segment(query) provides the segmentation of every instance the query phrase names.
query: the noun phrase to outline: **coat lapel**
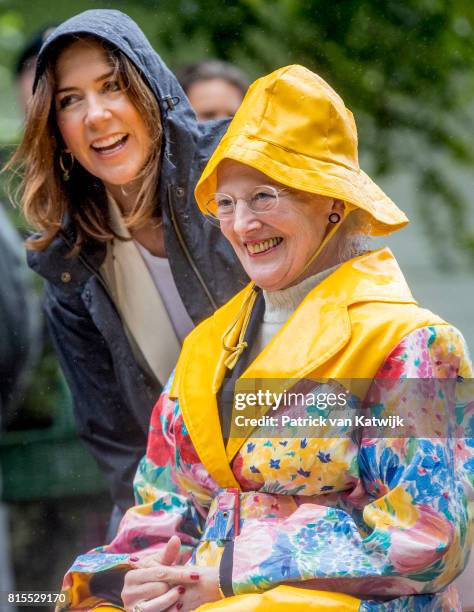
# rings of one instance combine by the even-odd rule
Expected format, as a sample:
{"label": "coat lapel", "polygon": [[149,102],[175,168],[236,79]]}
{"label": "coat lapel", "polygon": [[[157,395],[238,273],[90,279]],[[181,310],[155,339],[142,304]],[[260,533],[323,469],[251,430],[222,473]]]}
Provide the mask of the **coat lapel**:
{"label": "coat lapel", "polygon": [[[299,379],[308,376],[324,376],[324,364],[344,348],[351,338],[351,327],[348,309],[352,304],[364,301],[381,301],[405,303],[416,303],[396,262],[389,249],[381,249],[346,262],[308,294],[295,312],[266,347],[248,367],[242,375],[242,379],[283,379]],[[179,400],[185,423],[199,457],[213,478],[223,487],[234,487],[238,486],[229,464],[253,429],[244,430],[244,438],[230,438],[226,449],[222,438],[216,396],[225,375],[224,361],[227,354],[223,349],[222,338],[229,324],[237,315],[251,288],[248,286],[198,328],[190,337],[177,369],[177,380],[171,391]],[[241,327],[235,326],[233,342],[237,337]]]}
{"label": "coat lapel", "polygon": [[[275,393],[291,387],[295,379],[301,379],[314,372],[346,345],[350,337],[350,322],[346,305],[330,305],[311,299],[311,292],[294,314],[244,372],[239,383],[239,390],[254,391],[269,388],[266,379],[272,379],[271,388]],[[238,427],[244,436],[229,438],[226,450],[228,462],[232,460],[242,445],[255,428]]]}
{"label": "coat lapel", "polygon": [[[235,319],[249,294],[254,290],[249,285],[193,331],[185,341],[170,393],[171,397],[177,397],[185,424],[195,449],[202,463],[215,481],[222,487],[239,487],[227,459],[221,428],[217,403],[217,393],[220,388],[226,372],[224,361],[228,354],[223,348],[223,336],[231,321]],[[241,327],[237,325],[227,340],[231,344],[236,343]]]}
{"label": "coat lapel", "polygon": [[389,249],[382,249],[349,261],[342,265],[308,294],[290,318],[243,374],[243,378],[301,378],[309,373],[314,372],[338,352],[349,340],[351,331],[348,307],[362,301],[378,301],[416,303],[402,274],[395,259]]}

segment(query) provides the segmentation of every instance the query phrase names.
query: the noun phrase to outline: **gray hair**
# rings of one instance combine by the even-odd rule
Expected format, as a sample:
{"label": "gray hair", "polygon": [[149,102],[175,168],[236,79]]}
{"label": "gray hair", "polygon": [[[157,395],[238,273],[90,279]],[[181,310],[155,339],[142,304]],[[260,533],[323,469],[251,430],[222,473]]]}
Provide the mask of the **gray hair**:
{"label": "gray hair", "polygon": [[348,260],[363,254],[370,250],[370,237],[373,224],[370,215],[361,209],[356,209],[349,214],[339,231],[343,232],[338,243],[338,258],[341,263]]}

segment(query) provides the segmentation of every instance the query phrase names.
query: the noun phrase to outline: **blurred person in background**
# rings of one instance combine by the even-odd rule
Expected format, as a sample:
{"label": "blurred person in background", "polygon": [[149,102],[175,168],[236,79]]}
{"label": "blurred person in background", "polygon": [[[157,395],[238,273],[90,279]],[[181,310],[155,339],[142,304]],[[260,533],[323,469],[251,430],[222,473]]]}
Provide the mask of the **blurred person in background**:
{"label": "blurred person in background", "polygon": [[139,459],[144,455],[151,407],[174,366],[184,338],[192,328],[244,285],[246,277],[237,259],[220,232],[205,221],[195,208],[193,190],[198,177],[226,125],[199,126],[181,87],[135,23],[122,12],[110,10],[90,10],[67,20],[50,35],[39,54],[33,95],[22,141],[10,164],[22,173],[22,203],[27,220],[41,232],[28,241],[30,265],[46,280],[45,305],[50,331],[73,398],[78,430],[106,476],[116,508],[117,518],[133,503],[132,481]]}
{"label": "blurred person in background", "polygon": [[55,24],[44,27],[30,38],[18,58],[14,70],[14,75],[17,93],[22,112],[26,115],[27,105],[31,97],[33,90],[33,86],[36,68],[37,57],[44,42],[48,36],[55,29]]}
{"label": "blurred person in background", "polygon": [[[34,288],[32,274],[27,265],[22,240],[9,218],[0,201],[0,437],[18,424],[24,417],[24,402],[43,344],[41,306]],[[0,591],[13,590],[13,571],[10,558],[10,525],[8,519],[8,507],[3,505],[2,501],[5,497],[4,484],[2,476],[3,469],[0,470]]]}
{"label": "blurred person in background", "polygon": [[186,66],[177,72],[180,83],[186,93],[199,121],[205,121],[215,119],[221,119],[234,116],[248,88],[249,80],[241,69],[230,63],[214,59],[204,61]]}
{"label": "blurred person in background", "polygon": [[[8,427],[18,416],[17,411],[27,387],[35,362],[41,351],[42,339],[40,303],[34,289],[30,271],[27,266],[21,238],[8,217],[6,211],[0,202],[0,292],[0,421],[2,428]],[[14,70],[14,75],[21,111],[25,113],[32,91],[37,56],[46,36],[52,31],[51,26],[43,29],[30,39],[18,57]]]}
{"label": "blurred person in background", "polygon": [[0,202],[0,369],[0,425],[3,430],[17,417],[16,410],[20,405],[42,343],[40,305],[34,290],[31,275],[26,264],[21,238],[9,220]]}
{"label": "blurred person in background", "polygon": [[[0,238],[2,258],[0,262],[0,271],[2,297],[0,326],[2,330],[0,334],[0,383],[2,388],[0,394],[3,398],[3,425],[9,424],[17,418],[21,418],[21,414],[14,414],[18,404],[19,397],[26,388],[34,365],[43,345],[42,321],[40,303],[34,289],[30,271],[27,266],[21,238],[0,204]],[[46,37],[52,30],[54,26],[48,26],[39,31],[30,38],[21,52],[14,67],[14,76],[21,112],[26,115],[27,104],[32,94],[37,55]]]}

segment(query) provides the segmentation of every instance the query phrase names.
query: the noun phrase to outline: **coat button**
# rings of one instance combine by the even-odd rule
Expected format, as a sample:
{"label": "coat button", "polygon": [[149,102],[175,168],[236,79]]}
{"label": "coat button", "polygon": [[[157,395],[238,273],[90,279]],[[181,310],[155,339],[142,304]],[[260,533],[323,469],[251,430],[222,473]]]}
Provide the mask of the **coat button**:
{"label": "coat button", "polygon": [[184,188],[180,187],[177,187],[175,190],[177,197],[183,197],[185,192]]}
{"label": "coat button", "polygon": [[63,272],[61,275],[61,281],[64,283],[69,283],[71,280],[71,274],[68,272]]}

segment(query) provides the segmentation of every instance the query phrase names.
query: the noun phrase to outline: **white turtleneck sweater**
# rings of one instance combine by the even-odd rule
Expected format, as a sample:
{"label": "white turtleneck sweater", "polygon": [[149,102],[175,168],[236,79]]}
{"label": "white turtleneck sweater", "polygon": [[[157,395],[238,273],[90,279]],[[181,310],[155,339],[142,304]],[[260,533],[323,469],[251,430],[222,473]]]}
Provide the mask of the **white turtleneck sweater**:
{"label": "white turtleneck sweater", "polygon": [[313,289],[338,268],[340,263],[305,279],[296,285],[281,290],[270,292],[263,290],[263,294],[265,302],[265,310],[262,323],[251,347],[250,356],[250,363],[261,352],[294,312],[309,292]]}

